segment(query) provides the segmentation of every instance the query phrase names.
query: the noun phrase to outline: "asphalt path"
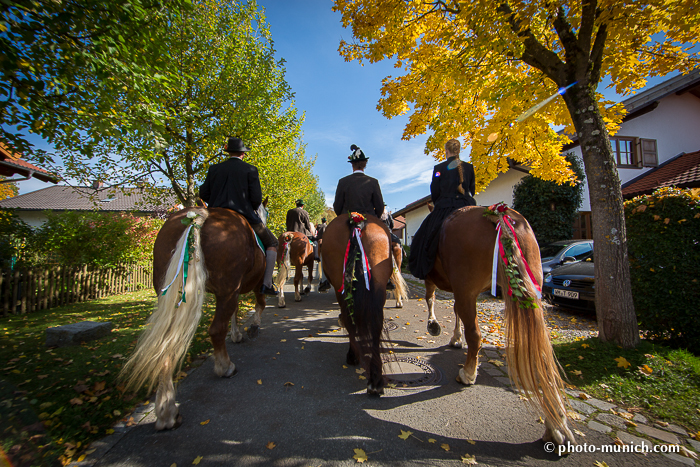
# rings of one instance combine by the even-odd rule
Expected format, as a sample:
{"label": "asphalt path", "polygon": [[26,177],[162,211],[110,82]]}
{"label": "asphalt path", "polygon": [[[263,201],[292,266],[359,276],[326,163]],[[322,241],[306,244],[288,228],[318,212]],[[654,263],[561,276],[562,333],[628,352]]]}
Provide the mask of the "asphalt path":
{"label": "asphalt path", "polygon": [[[385,314],[394,359],[385,366],[392,385],[383,397],[368,396],[361,368],[346,365],[347,337],[338,324],[339,307],[333,293],[312,293],[297,303],[287,285],[287,308],[277,309],[275,299],[269,298],[258,338],[238,344],[226,343],[239,374],[228,380],[215,376],[211,357],[179,383],[177,397],[183,424],[173,431],[155,432],[153,413],[128,430],[92,465],[101,466],[280,466],[348,466],[357,464],[356,449],[364,451],[367,465],[396,466],[443,466],[464,465],[472,456],[479,465],[513,465],[592,466],[599,461],[614,465],[667,465],[674,463],[658,454],[586,452],[562,456],[546,452],[541,437],[545,430],[538,417],[501,378],[481,370],[475,386],[466,387],[455,381],[465,350],[449,348],[452,312],[443,302],[436,311],[445,332],[436,338],[426,334],[427,314],[424,301],[413,297],[400,310],[388,299]],[[573,427],[586,435],[577,438],[590,449],[612,444],[612,439],[579,423]],[[494,347],[482,356],[482,362],[498,359],[499,354]]]}

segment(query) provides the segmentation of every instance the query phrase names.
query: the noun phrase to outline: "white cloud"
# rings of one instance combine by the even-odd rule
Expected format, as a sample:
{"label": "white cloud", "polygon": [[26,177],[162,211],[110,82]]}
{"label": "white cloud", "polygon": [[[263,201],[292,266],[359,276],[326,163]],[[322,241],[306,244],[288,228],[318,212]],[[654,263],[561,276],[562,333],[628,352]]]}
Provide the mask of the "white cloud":
{"label": "white cloud", "polygon": [[409,148],[405,148],[401,153],[395,153],[390,156],[387,161],[378,163],[371,171],[376,174],[384,193],[394,193],[422,185],[429,185],[432,174],[432,170],[436,162],[433,158],[426,156],[423,152],[423,146],[415,144]]}

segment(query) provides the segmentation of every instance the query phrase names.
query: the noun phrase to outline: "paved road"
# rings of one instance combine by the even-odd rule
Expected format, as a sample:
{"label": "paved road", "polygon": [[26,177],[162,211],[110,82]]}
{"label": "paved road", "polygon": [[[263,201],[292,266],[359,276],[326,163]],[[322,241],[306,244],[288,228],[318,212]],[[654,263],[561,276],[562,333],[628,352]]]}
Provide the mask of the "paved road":
{"label": "paved road", "polygon": [[[412,298],[403,309],[396,309],[390,300],[385,311],[391,339],[397,362],[388,367],[393,385],[381,399],[365,394],[366,383],[354,367],[344,366],[348,343],[336,320],[339,312],[334,293],[313,293],[296,304],[288,291],[286,309],[276,309],[271,298],[264,314],[259,338],[238,344],[227,343],[229,351],[240,372],[230,380],[215,377],[211,358],[184,379],[177,392],[184,424],[174,431],[155,432],[151,415],[105,444],[112,447],[97,460],[96,466],[189,466],[198,461],[200,466],[226,465],[247,466],[349,466],[357,463],[354,449],[362,449],[368,458],[365,465],[400,466],[443,466],[462,465],[462,455],[474,456],[479,465],[523,465],[592,466],[597,460],[610,465],[667,465],[675,463],[658,454],[604,453],[580,453],[562,457],[546,453],[541,438],[545,428],[504,381],[498,367],[485,362],[501,356],[494,350],[489,350],[475,386],[465,387],[454,380],[465,351],[446,347],[451,333],[434,338],[425,334],[426,314],[424,302]],[[579,424],[575,427],[586,435],[578,441],[598,446],[611,444],[611,438]],[[437,313],[442,322],[452,318],[451,311],[442,303]],[[404,431],[413,432],[406,440],[398,438]]]}

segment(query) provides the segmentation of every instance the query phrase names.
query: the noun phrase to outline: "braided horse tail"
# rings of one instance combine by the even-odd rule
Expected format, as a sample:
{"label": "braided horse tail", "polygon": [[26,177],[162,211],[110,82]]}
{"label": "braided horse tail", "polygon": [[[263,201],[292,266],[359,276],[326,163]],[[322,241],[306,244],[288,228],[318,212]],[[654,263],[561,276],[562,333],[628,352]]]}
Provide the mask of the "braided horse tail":
{"label": "braided horse tail", "polygon": [[[158,300],[156,307],[147,321],[145,330],[139,338],[134,352],[122,369],[120,377],[124,379],[127,388],[138,389],[147,384],[150,392],[157,381],[169,385],[165,390],[174,394],[171,376],[181,365],[196,331],[201,315],[201,310],[205,295],[205,285],[207,281],[207,273],[201,246],[200,229],[210,213],[205,208],[195,208],[190,211],[196,213],[191,229],[186,227],[177,241],[175,249],[167,263],[165,278],[154,278],[154,284],[157,288]],[[184,291],[182,288],[184,269],[189,264]],[[187,250],[191,245],[192,257],[186,260]],[[161,280],[167,281],[174,278],[170,285],[157,282]],[[187,238],[191,236],[193,241],[190,246]],[[167,287],[164,294],[162,290]]]}
{"label": "braided horse tail", "polygon": [[[512,217],[500,213],[488,216],[489,220],[501,228],[502,244],[509,243],[512,247],[508,260],[522,281],[522,286],[510,293],[510,279],[506,274],[502,254],[499,263],[498,274],[505,299],[506,331],[506,354],[509,376],[519,390],[525,393],[532,407],[539,408],[544,412],[546,429],[544,440],[563,444],[565,435],[573,444],[577,444],[567,424],[566,399],[563,395],[564,383],[560,374],[560,366],[554,354],[545,322],[542,303],[539,291],[542,283],[541,268],[538,277],[534,277],[529,265],[540,262],[539,251],[534,234],[526,220],[515,211],[507,210]],[[525,258],[518,243],[529,245]],[[510,221],[515,218],[515,227]]]}

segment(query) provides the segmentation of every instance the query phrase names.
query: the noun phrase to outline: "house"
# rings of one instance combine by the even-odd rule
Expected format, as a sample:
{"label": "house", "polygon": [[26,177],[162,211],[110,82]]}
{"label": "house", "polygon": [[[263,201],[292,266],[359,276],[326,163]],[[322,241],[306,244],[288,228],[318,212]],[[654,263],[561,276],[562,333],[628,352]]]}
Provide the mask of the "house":
{"label": "house", "polygon": [[41,225],[47,220],[46,211],[60,212],[70,211],[130,212],[138,216],[155,215],[162,215],[174,207],[178,202],[175,196],[171,194],[162,202],[156,205],[150,202],[142,188],[104,188],[97,183],[90,187],[53,186],[0,201],[0,209],[15,209],[20,218],[26,223],[33,227],[37,227]]}
{"label": "house", "polygon": [[[697,70],[689,74],[674,77],[622,101],[627,111],[619,130],[610,140],[616,160],[618,172],[625,198],[651,192],[656,188],[663,186],[697,187],[700,176],[700,130],[700,74]],[[478,205],[487,206],[503,201],[512,206],[513,198],[513,189],[528,172],[526,167],[511,165],[510,169],[491,182],[488,187],[474,196]],[[397,211],[395,215],[403,215],[406,219],[406,239],[408,244],[428,212],[427,206],[431,196],[427,196]],[[592,238],[588,185],[584,184],[583,202],[574,226],[574,238]],[[571,152],[582,159],[579,142],[575,139],[563,148],[563,153]]]}
{"label": "house", "polygon": [[10,177],[20,174],[20,178],[2,180],[0,183],[7,183],[25,181],[33,178],[54,184],[58,183],[58,178],[54,175],[47,171],[31,164],[21,159],[21,158],[10,152],[6,146],[0,143],[0,175]]}

